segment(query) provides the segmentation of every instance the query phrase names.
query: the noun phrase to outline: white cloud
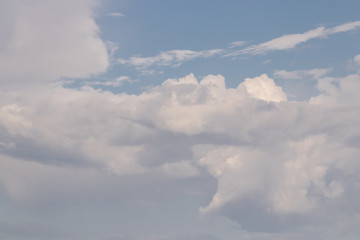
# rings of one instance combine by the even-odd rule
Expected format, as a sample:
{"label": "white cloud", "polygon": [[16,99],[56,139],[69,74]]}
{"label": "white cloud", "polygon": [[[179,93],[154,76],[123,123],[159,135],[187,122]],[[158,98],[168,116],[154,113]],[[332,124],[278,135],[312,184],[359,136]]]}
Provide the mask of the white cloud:
{"label": "white cloud", "polygon": [[125,17],[125,14],[124,14],[120,12],[111,12],[113,13],[109,13],[108,15],[114,17]]}
{"label": "white cloud", "polygon": [[[291,221],[294,214],[304,217],[309,221],[313,218],[325,220],[327,217],[332,222],[336,221],[336,211],[347,211],[334,206],[340,202],[351,200],[346,197],[346,189],[353,189],[352,183],[345,179],[359,170],[359,165],[355,164],[359,148],[350,146],[356,138],[360,130],[354,126],[358,114],[349,109],[344,112],[339,110],[345,106],[350,107],[354,110],[357,108],[360,98],[355,96],[355,92],[359,90],[359,76],[352,75],[339,79],[334,79],[327,83],[334,87],[333,92],[319,84],[319,89],[326,92],[314,98],[308,103],[284,102],[273,108],[265,108],[258,113],[249,113],[252,117],[250,139],[237,146],[209,145],[198,148],[198,156],[203,156],[199,162],[201,166],[206,166],[210,174],[218,179],[218,189],[209,205],[201,209],[203,213],[218,211],[222,212],[247,227],[252,228],[257,231],[262,230],[260,225],[274,224],[281,228],[286,228]],[[253,208],[254,214],[258,214],[258,227],[249,226],[246,218],[249,208]],[[325,208],[328,213],[326,216],[321,215]],[[279,219],[287,219],[284,223]],[[342,126],[333,128],[338,124]]]}
{"label": "white cloud", "polygon": [[360,27],[360,21],[353,21],[355,22],[350,22],[340,25],[334,27],[327,30],[328,34],[333,34],[343,32],[351,31],[356,29]]}
{"label": "white cloud", "polygon": [[263,43],[249,46],[241,50],[231,52],[224,55],[225,56],[234,56],[246,54],[255,55],[260,54],[264,54],[270,51],[281,50],[286,50],[294,48],[300,44],[316,38],[323,38],[333,34],[354,30],[360,27],[360,21],[354,21],[356,22],[351,22],[336,26],[332,28],[321,27],[307,31],[308,32],[297,34],[288,34],[271,40]]}
{"label": "white cloud", "polygon": [[2,34],[0,38],[1,42],[0,55],[0,81],[3,85],[16,84],[20,85],[27,84],[33,84],[37,82],[53,81],[63,77],[76,78],[88,77],[93,74],[103,73],[109,65],[107,51],[104,43],[100,38],[98,34],[98,28],[93,17],[93,10],[96,4],[94,0],[67,1],[51,1],[39,0],[28,4],[24,1],[7,1],[3,2],[6,6],[0,8],[0,14],[3,22],[8,24],[0,24]]}
{"label": "white cloud", "polygon": [[[319,80],[318,88],[321,94],[306,102],[287,101],[284,92],[266,75],[247,79],[236,88],[226,88],[224,76],[211,75],[199,80],[192,74],[179,79],[171,79],[138,95],[116,94],[94,90],[88,86],[81,89],[67,89],[57,86],[3,93],[0,98],[2,105],[0,112],[0,151],[3,165],[2,172],[13,163],[39,166],[43,178],[51,178],[53,169],[63,169],[65,174],[67,168],[91,169],[97,173],[107,172],[121,176],[138,176],[153,172],[172,179],[195,177],[204,169],[217,180],[217,190],[209,204],[200,209],[202,213],[215,212],[226,215],[250,231],[273,231],[308,223],[314,220],[335,225],[338,212],[349,220],[353,210],[359,207],[352,194],[358,193],[360,189],[355,184],[359,179],[360,165],[357,160],[360,153],[358,146],[360,133],[358,122],[360,116],[358,111],[360,84],[360,75],[351,75],[341,78],[324,78]],[[22,174],[9,174],[0,174],[0,180],[11,198],[20,200],[41,191],[42,185],[34,184],[37,188],[26,188],[27,184],[39,181],[31,174],[25,184]]]}
{"label": "white cloud", "polygon": [[246,41],[235,41],[229,44],[229,48],[239,47],[245,45],[246,43]]}
{"label": "white cloud", "polygon": [[87,82],[88,85],[93,86],[100,86],[117,87],[122,86],[125,82],[132,83],[135,81],[133,80],[132,80],[127,76],[119,76],[121,77],[117,77],[115,80],[111,81],[97,81]]}
{"label": "white cloud", "polygon": [[[198,80],[193,73],[179,79],[170,79],[137,95],[96,90],[90,86],[70,90],[59,85],[37,84],[65,77],[85,77],[105,71],[109,63],[105,45],[98,35],[98,30],[93,17],[94,1],[87,0],[71,1],[51,1],[38,0],[29,4],[19,1],[0,1],[0,28],[4,33],[0,38],[0,78],[2,85],[0,100],[0,196],[3,201],[0,227],[5,238],[20,230],[28,234],[31,229],[12,225],[2,219],[51,219],[53,226],[61,222],[72,226],[75,221],[93,216],[92,225],[124,210],[134,211],[120,201],[153,197],[153,202],[171,192],[179,203],[189,187],[202,193],[198,201],[191,202],[191,210],[201,203],[200,212],[206,214],[211,212],[221,214],[240,224],[246,231],[285,232],[284,234],[257,234],[261,239],[286,239],[289,235],[295,240],[297,232],[307,231],[329,239],[344,234],[358,236],[360,192],[360,147],[359,103],[360,81],[359,73],[337,78],[324,76],[330,72],[327,68],[295,71],[277,71],[274,76],[295,79],[307,77],[316,78],[320,94],[307,101],[289,101],[281,87],[265,74],[252,78],[247,78],[235,88],[226,88],[224,76],[210,75]],[[359,27],[359,22],[352,22],[327,29],[322,27],[301,34],[287,35],[259,45],[254,45],[242,50],[241,54],[255,54],[292,48],[311,39],[353,30]],[[224,53],[219,49],[202,51],[180,50],[167,51],[152,57],[134,57],[117,60],[122,64],[127,64],[146,72],[152,66],[176,66],[196,58],[205,58]],[[119,86],[125,81],[132,81],[128,76],[120,76],[115,81],[93,82],[88,85]],[[152,238],[184,239],[216,239],[209,235],[157,236]],[[41,228],[35,226],[34,233],[47,239],[62,232],[53,230],[44,235]],[[5,85],[15,83],[22,87],[8,90]],[[73,210],[85,217],[71,218]],[[352,60],[354,64],[360,64],[359,55]],[[197,186],[196,178],[202,178],[203,185]],[[23,88],[25,81],[35,86]],[[113,54],[116,48],[113,44],[109,44]],[[98,216],[110,204],[104,215]],[[172,204],[164,210],[175,209]],[[161,194],[161,186],[168,187]],[[101,210],[96,213],[96,206],[101,206]],[[84,226],[84,232],[88,232],[89,226]],[[133,220],[125,216],[124,222]],[[206,188],[215,182],[214,188]]]}
{"label": "white cloud", "polygon": [[185,50],[173,50],[162,52],[155,56],[151,57],[141,57],[133,56],[128,59],[118,59],[118,63],[133,66],[141,70],[148,68],[152,66],[171,66],[175,67],[179,66],[185,62],[198,58],[208,58],[219,54],[224,51],[220,49],[212,49],[210,50],[199,51]]}
{"label": "white cloud", "polygon": [[356,55],[353,59],[349,61],[349,68],[358,72],[359,74],[360,72],[360,54],[358,55]]}
{"label": "white cloud", "polygon": [[355,56],[353,60],[354,60],[354,62],[360,65],[360,55],[356,55],[358,56]]}
{"label": "white cloud", "polygon": [[187,161],[179,161],[181,162],[170,163],[166,163],[162,166],[161,170],[166,174],[171,177],[179,178],[190,177],[195,177],[200,175],[200,173],[198,169],[194,167],[195,166],[191,163]]}
{"label": "white cloud", "polygon": [[246,88],[249,94],[255,98],[270,102],[277,102],[286,101],[287,99],[286,95],[279,86],[276,86],[275,82],[265,74],[264,74],[260,76],[252,79],[250,78],[246,78],[244,82],[242,83]]}
{"label": "white cloud", "polygon": [[329,73],[333,69],[329,68],[313,68],[315,69],[305,70],[288,71],[284,70],[278,70],[274,72],[274,76],[278,78],[287,79],[304,79],[308,78],[313,79],[318,79]]}

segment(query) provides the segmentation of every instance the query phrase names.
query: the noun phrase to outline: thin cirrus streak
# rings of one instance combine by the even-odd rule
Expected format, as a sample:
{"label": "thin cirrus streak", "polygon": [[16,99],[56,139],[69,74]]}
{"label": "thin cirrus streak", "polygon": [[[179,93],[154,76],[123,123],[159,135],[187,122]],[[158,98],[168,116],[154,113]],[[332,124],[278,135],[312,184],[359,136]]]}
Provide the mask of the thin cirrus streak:
{"label": "thin cirrus streak", "polygon": [[220,49],[211,49],[209,50],[198,51],[188,50],[173,50],[162,52],[155,56],[149,57],[143,57],[133,56],[128,59],[118,59],[118,63],[122,64],[127,65],[133,66],[139,69],[144,69],[148,68],[152,66],[170,66],[177,67],[184,63],[184,62],[192,60],[198,58],[207,58],[223,53],[224,50]]}
{"label": "thin cirrus streak", "polygon": [[[328,36],[333,34],[355,30],[360,27],[360,20],[339,25],[332,28],[319,27],[303,33],[285,35],[260,44],[251,45],[240,50],[231,51],[220,48],[200,51],[188,50],[174,50],[164,51],[154,56],[147,57],[133,56],[127,59],[120,58],[116,60],[120,64],[131,66],[141,70],[147,69],[156,66],[167,66],[178,67],[185,62],[199,58],[207,58],[216,56],[222,54],[223,57],[232,57],[242,55],[254,55],[265,54],[271,51],[282,50],[288,50],[293,48],[312,39],[329,37]],[[230,49],[243,46],[247,42],[243,41],[236,41],[229,44]]]}
{"label": "thin cirrus streak", "polygon": [[286,79],[301,79],[305,78],[318,79],[329,73],[333,69],[329,68],[313,68],[315,69],[303,70],[288,71],[284,70],[278,70],[274,72],[274,76],[279,78]]}
{"label": "thin cirrus streak", "polygon": [[286,50],[294,48],[298,45],[306,42],[312,39],[320,38],[324,38],[328,36],[333,34],[355,30],[360,27],[360,21],[356,21],[350,22],[344,24],[338,25],[332,28],[319,27],[315,29],[310,30],[304,33],[296,34],[288,34],[271,40],[266,42],[249,46],[243,49],[224,54],[225,57],[229,57],[241,55],[252,55],[265,54],[271,51],[282,50]]}

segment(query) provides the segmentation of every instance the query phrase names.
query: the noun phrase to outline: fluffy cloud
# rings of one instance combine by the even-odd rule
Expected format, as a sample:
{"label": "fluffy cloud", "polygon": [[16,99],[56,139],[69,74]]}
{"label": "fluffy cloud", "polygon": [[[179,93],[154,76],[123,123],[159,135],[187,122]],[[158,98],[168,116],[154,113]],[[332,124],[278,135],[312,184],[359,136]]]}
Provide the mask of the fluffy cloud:
{"label": "fluffy cloud", "polygon": [[88,77],[93,74],[97,74],[105,71],[109,65],[107,51],[104,43],[98,35],[99,31],[93,17],[93,9],[96,4],[94,0],[66,1],[51,1],[37,0],[29,4],[26,1],[18,0],[16,1],[2,1],[0,9],[1,20],[0,29],[2,33],[0,39],[1,43],[0,52],[0,81],[3,86],[11,84],[33,84],[37,82],[53,81],[63,77],[76,78]]}
{"label": "fluffy cloud", "polygon": [[[200,208],[201,214],[216,213],[222,214],[237,222],[247,230],[257,232],[285,231],[296,226],[308,228],[310,223],[326,224],[334,227],[334,231],[355,231],[350,223],[355,221],[351,216],[358,207],[359,177],[360,165],[357,160],[360,150],[358,146],[360,133],[359,118],[359,75],[351,75],[341,78],[323,78],[318,81],[318,89],[322,93],[306,102],[288,101],[284,92],[266,75],[247,79],[236,88],[226,88],[224,78],[220,75],[209,75],[199,81],[191,74],[179,79],[169,79],[162,84],[138,95],[115,94],[84,87],[78,90],[65,88],[58,86],[38,88],[30,93],[26,91],[9,92],[1,94],[0,123],[2,170],[1,181],[9,197],[24,202],[45,187],[36,176],[52,179],[54,172],[66,176],[72,168],[80,169],[85,180],[92,175],[108,173],[123,176],[133,176],[154,173],[169,179],[193,178],[203,175],[205,170],[217,180],[217,190],[208,204]],[[25,182],[16,177],[24,174],[9,174],[8,168],[22,169],[20,165],[31,169]],[[339,226],[336,219],[341,215],[346,225]]]}
{"label": "fluffy cloud", "polygon": [[[320,80],[318,88],[325,93],[311,99],[309,102],[282,102],[269,105],[258,111],[246,113],[254,117],[247,128],[247,138],[241,138],[240,144],[228,145],[203,145],[194,147],[200,159],[199,164],[206,167],[211,175],[218,179],[218,189],[212,200],[208,206],[201,208],[202,213],[218,211],[228,216],[249,230],[254,231],[278,231],[283,230],[293,225],[300,225],[313,222],[318,222],[337,225],[336,217],[354,209],[353,193],[360,191],[354,182],[359,180],[355,173],[360,170],[356,160],[359,150],[356,143],[358,138],[359,130],[357,121],[360,112],[356,110],[360,100],[355,93],[358,89],[360,76],[356,75],[351,75],[344,78],[334,79],[327,78]],[[232,119],[242,119],[235,114]],[[231,131],[238,132],[237,128]],[[348,214],[348,220],[352,218]]]}
{"label": "fluffy cloud", "polygon": [[[137,96],[98,91],[88,87],[78,90],[66,89],[59,87],[40,89],[30,97],[26,92],[3,94],[0,100],[3,104],[0,113],[1,153],[3,157],[62,167],[74,166],[96,169],[122,175],[142,174],[151,171],[179,178],[195,177],[200,174],[199,168],[205,168],[218,182],[217,190],[210,203],[199,210],[203,213],[218,212],[231,218],[250,231],[276,231],[316,221],[336,224],[336,217],[358,207],[352,196],[359,191],[357,184],[360,167],[356,160],[359,154],[358,141],[360,134],[358,105],[360,100],[357,93],[360,88],[358,75],[352,75],[342,78],[324,78],[319,80],[318,88],[323,93],[305,102],[287,101],[284,92],[266,75],[247,79],[236,88],[226,88],[222,75],[210,75],[199,81],[191,74],[183,78],[166,80],[161,86],[155,87]],[[26,187],[18,188],[10,175],[2,173],[2,178],[11,197],[26,198]]]}
{"label": "fluffy cloud", "polygon": [[[0,219],[0,238],[80,239],[72,234],[73,228],[83,228],[85,232],[95,230],[99,240],[110,229],[118,229],[119,223],[138,229],[139,220],[144,221],[144,230],[159,225],[162,231],[165,227],[151,218],[143,220],[142,211],[148,211],[148,217],[174,209],[182,209],[163,215],[163,224],[181,218],[183,222],[176,222],[171,226],[185,224],[185,211],[191,211],[193,219],[197,208],[202,215],[220,214],[236,222],[249,233],[245,239],[318,239],[355,238],[359,235],[360,165],[358,160],[360,143],[359,106],[360,78],[359,73],[337,78],[328,76],[329,69],[318,69],[274,72],[276,77],[291,79],[315,78],[320,94],[306,101],[288,101],[285,92],[266,74],[246,79],[235,88],[227,88],[223,75],[210,75],[198,80],[193,73],[178,79],[170,79],[138,95],[95,90],[92,86],[116,87],[133,80],[126,76],[121,76],[113,81],[87,82],[88,86],[72,89],[53,84],[42,84],[65,78],[83,78],[106,71],[108,64],[108,55],[104,42],[100,39],[93,15],[96,2],[91,0],[67,1],[52,1],[36,0],[29,4],[25,1],[0,1],[0,28],[4,34],[0,38],[0,79],[2,86],[0,93],[0,195],[2,215]],[[256,54],[289,49],[309,40],[358,29],[360,22],[351,22],[331,28],[322,27],[300,34],[291,34],[240,50],[239,54]],[[142,71],[151,71],[151,66],[177,66],[189,60],[222,54],[224,50],[215,49],[203,51],[177,50],[164,52],[152,57],[132,57],[128,59],[118,59],[119,63],[133,66]],[[168,235],[152,235],[154,239],[218,239],[211,235],[193,234],[176,236],[172,233]],[[358,68],[360,62],[358,54],[351,62]],[[240,47],[244,42],[233,42],[230,47]],[[115,234],[106,239],[125,239]],[[7,86],[22,86],[15,90]],[[141,236],[132,239],[149,239]]]}
{"label": "fluffy cloud", "polygon": [[285,94],[279,86],[276,86],[275,82],[271,79],[265,74],[253,79],[249,78],[246,78],[243,84],[246,88],[248,93],[255,98],[266,101],[271,102],[277,102],[286,101],[287,99],[286,95]]}
{"label": "fluffy cloud", "polygon": [[[192,73],[180,79],[170,79],[138,95],[119,94],[93,89],[90,85],[119,86],[123,81],[132,81],[124,75],[113,81],[93,82],[79,89],[71,89],[58,85],[37,84],[65,77],[85,77],[105,71],[108,65],[108,55],[93,18],[94,1],[83,0],[74,2],[55,1],[50,3],[38,0],[31,6],[22,1],[2,1],[0,9],[8,9],[1,14],[0,28],[5,34],[1,35],[0,79],[4,86],[28,82],[35,86],[28,88],[21,87],[15,91],[2,88],[0,98],[0,198],[8,208],[0,222],[1,237],[28,235],[46,238],[68,236],[68,232],[61,229],[35,225],[29,229],[15,220],[23,216],[24,209],[49,214],[56,212],[57,205],[68,206],[67,212],[72,212],[67,201],[74,201],[77,208],[94,199],[102,206],[115,202],[135,202],[135,206],[153,206],[160,194],[158,188],[162,184],[172,193],[180,191],[177,201],[190,191],[201,192],[211,198],[195,203],[202,214],[216,213],[228,217],[250,232],[257,232],[252,238],[278,239],[285,236],[273,233],[296,229],[289,238],[299,238],[296,232],[311,232],[311,236],[322,236],[317,229],[326,230],[328,240],[344,232],[358,236],[360,165],[358,161],[360,140],[359,107],[360,75],[354,74],[339,78],[323,77],[327,71],[319,69],[289,72],[279,71],[274,75],[288,78],[309,77],[317,78],[320,94],[306,101],[288,101],[285,92],[266,74],[246,79],[235,88],[226,88],[224,76],[210,75],[198,80]],[[298,35],[289,35],[255,46],[251,46],[242,52],[251,54],[292,48],[310,39],[352,30],[359,27],[358,21],[329,29],[320,28]],[[222,50],[215,49],[206,51],[169,51],[150,58],[133,57],[119,62],[144,70],[152,66],[177,66],[188,60],[220,54]],[[200,239],[216,239],[207,235],[194,235],[187,238]],[[194,179],[208,180],[199,187]],[[209,187],[216,180],[216,189]],[[181,186],[180,180],[190,180]],[[71,225],[67,219],[59,222]],[[258,232],[272,232],[269,236]],[[357,55],[352,62],[359,63]],[[107,218],[106,213],[99,221]]]}

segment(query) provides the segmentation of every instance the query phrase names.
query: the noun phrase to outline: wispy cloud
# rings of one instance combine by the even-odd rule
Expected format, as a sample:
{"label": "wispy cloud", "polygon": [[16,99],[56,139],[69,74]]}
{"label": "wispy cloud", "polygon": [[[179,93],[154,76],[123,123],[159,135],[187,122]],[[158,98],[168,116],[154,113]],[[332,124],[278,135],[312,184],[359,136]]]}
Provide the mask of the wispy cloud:
{"label": "wispy cloud", "polygon": [[332,69],[330,68],[313,68],[315,69],[305,70],[288,71],[284,70],[278,70],[274,72],[274,76],[278,78],[287,79],[291,79],[295,80],[298,79],[302,79],[307,78],[316,79],[320,78],[330,72],[331,72]]}
{"label": "wispy cloud", "polygon": [[124,14],[120,12],[111,12],[113,13],[109,13],[108,16],[117,17],[125,17],[125,14]]}
{"label": "wispy cloud", "polygon": [[118,59],[118,63],[135,67],[140,70],[148,68],[152,66],[168,66],[179,67],[182,63],[198,58],[208,58],[219,54],[224,51],[221,49],[212,49],[210,50],[199,51],[187,50],[172,50],[164,52],[160,52],[158,55],[150,57],[143,57],[133,56],[128,59]]}
{"label": "wispy cloud", "polygon": [[163,51],[154,56],[144,57],[134,55],[127,59],[121,58],[117,59],[117,63],[134,67],[138,70],[144,72],[154,72],[154,69],[150,70],[148,69],[155,66],[158,67],[164,67],[166,66],[177,67],[186,62],[198,58],[209,58],[217,55],[221,55],[224,57],[235,57],[241,55],[250,55],[265,54],[271,51],[282,50],[286,50],[294,48],[300,44],[316,38],[325,38],[333,34],[355,30],[360,27],[360,20],[339,25],[332,28],[320,27],[302,33],[285,35],[260,44],[251,45],[239,50],[234,50],[233,48],[244,46],[247,42],[243,41],[235,41],[228,44],[228,49],[213,49],[201,51],[185,50],[175,50]]}
{"label": "wispy cloud", "polygon": [[246,43],[246,41],[235,41],[229,44],[229,48],[239,47],[245,45]]}
{"label": "wispy cloud", "polygon": [[101,81],[87,82],[88,85],[97,86],[105,86],[114,87],[118,87],[122,85],[126,82],[127,82],[131,83],[136,81],[132,80],[127,76],[120,76],[113,80],[107,81]]}
{"label": "wispy cloud", "polygon": [[288,34],[271,40],[263,43],[249,46],[241,50],[231,52],[224,55],[225,56],[234,56],[248,54],[250,55],[265,54],[270,51],[281,50],[286,50],[294,48],[298,45],[302,43],[306,42],[312,39],[320,38],[324,38],[330,35],[338,33],[350,31],[355,29],[360,28],[360,21],[351,22],[336,26],[332,28],[319,27],[300,34]]}
{"label": "wispy cloud", "polygon": [[360,27],[360,21],[353,21],[355,22],[351,22],[336,26],[327,30],[329,34],[333,34],[337,33],[350,31]]}

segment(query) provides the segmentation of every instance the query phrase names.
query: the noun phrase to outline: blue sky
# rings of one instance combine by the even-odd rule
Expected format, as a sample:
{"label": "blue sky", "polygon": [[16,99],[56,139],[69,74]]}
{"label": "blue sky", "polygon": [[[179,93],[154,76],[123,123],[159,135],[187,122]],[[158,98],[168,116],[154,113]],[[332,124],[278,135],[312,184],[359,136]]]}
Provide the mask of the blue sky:
{"label": "blue sky", "polygon": [[[165,1],[124,2],[114,1],[108,1],[100,11],[104,16],[108,12],[118,12],[123,13],[122,17],[107,16],[97,19],[101,29],[101,36],[110,41],[118,43],[119,49],[113,56],[126,59],[132,56],[151,57],[163,52],[174,50],[184,50],[203,51],[211,49],[221,49],[229,52],[239,50],[247,46],[261,43],[288,34],[300,34],[322,26],[328,28],[357,20],[358,1],[336,2],[318,1],[314,2],[282,1],[230,1],[225,4],[217,1],[197,1],[189,3]],[[291,70],[334,67],[333,71],[343,73],[346,68],[345,62],[354,55],[354,50],[357,46],[357,32],[351,32],[330,37],[326,36],[310,40],[294,48],[279,52],[275,51],[255,56],[243,55],[238,56],[235,60],[230,57],[222,57],[222,54],[204,59],[196,59],[182,64],[178,67],[167,66],[158,68],[154,66],[146,70],[158,72],[154,74],[143,74],[135,69],[128,66],[118,65],[110,70],[114,77],[125,73],[133,78],[141,78],[141,83],[124,86],[125,90],[131,92],[139,92],[138,87],[146,82],[150,85],[159,84],[167,78],[180,77],[190,72],[200,76],[205,76],[209,74],[221,74],[226,77],[228,86],[235,87],[245,78],[265,73],[271,75],[278,70]],[[243,42],[243,46],[230,48],[232,42]],[[289,91],[294,91],[289,86]]]}
{"label": "blue sky", "polygon": [[0,138],[0,239],[9,240],[41,239],[68,240],[296,240],[304,239],[325,240],[358,240],[360,219],[360,165],[358,159],[360,152],[360,50],[359,46],[360,34],[359,1],[226,1],[94,0],[14,1],[0,1]]}

